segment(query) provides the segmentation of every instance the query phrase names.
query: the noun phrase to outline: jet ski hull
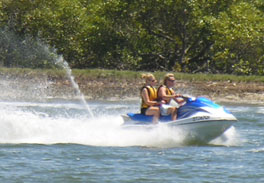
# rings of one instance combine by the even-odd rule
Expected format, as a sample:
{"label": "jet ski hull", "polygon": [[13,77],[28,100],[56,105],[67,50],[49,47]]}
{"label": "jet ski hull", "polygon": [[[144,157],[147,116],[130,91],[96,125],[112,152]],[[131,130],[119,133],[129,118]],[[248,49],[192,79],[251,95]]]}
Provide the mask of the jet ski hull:
{"label": "jet ski hull", "polygon": [[223,107],[220,106],[207,99],[203,98],[199,98],[198,100],[186,102],[188,103],[178,109],[178,119],[174,121],[171,121],[170,116],[161,117],[158,125],[154,125],[152,122],[152,116],[147,116],[140,114],[129,113],[122,116],[124,120],[124,126],[132,128],[138,127],[143,128],[156,128],[161,125],[165,125],[170,128],[175,128],[183,130],[186,135],[188,141],[192,141],[206,143],[220,136],[236,122],[237,120],[232,114]]}
{"label": "jet ski hull", "polygon": [[184,119],[181,123],[180,121],[172,123],[167,124],[171,127],[177,127],[184,131],[186,134],[186,140],[188,140],[188,142],[195,142],[206,143],[220,136],[232,126],[237,121],[235,120],[220,120],[214,119],[216,120],[210,119],[212,120],[201,121],[189,122],[191,121],[186,122]]}

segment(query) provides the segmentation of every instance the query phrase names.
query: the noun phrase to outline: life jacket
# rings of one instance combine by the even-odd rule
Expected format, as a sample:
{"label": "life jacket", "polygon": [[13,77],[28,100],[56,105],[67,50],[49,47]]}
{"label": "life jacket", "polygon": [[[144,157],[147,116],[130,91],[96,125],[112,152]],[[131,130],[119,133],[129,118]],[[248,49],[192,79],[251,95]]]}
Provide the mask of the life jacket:
{"label": "life jacket", "polygon": [[[159,87],[157,91],[158,94],[161,87],[165,87],[166,89],[166,95],[173,95],[174,91],[172,88],[168,88],[166,85],[163,85],[159,86]],[[158,100],[160,101],[163,99],[160,97],[158,97]]]}
{"label": "life jacket", "polygon": [[[150,101],[154,101],[157,100],[157,89],[153,87],[149,86],[144,86],[143,88],[142,86],[141,92],[142,94],[142,90],[145,88],[147,89],[149,98]],[[141,108],[146,108],[150,107],[149,105],[145,103],[143,98],[142,96]]]}

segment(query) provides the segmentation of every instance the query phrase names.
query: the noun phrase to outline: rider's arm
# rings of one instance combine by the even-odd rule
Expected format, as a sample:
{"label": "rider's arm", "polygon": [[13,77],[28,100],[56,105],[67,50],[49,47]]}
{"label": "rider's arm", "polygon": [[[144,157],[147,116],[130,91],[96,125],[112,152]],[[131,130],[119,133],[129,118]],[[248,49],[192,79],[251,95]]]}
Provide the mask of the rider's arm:
{"label": "rider's arm", "polygon": [[143,99],[146,104],[150,106],[159,105],[159,102],[155,101],[151,101],[149,98],[148,92],[146,88],[145,87],[142,91],[142,95],[141,93]]}
{"label": "rider's arm", "polygon": [[177,94],[176,95],[174,91],[172,91],[172,95],[170,95],[166,94],[166,88],[165,87],[161,87],[159,91],[158,96],[164,100],[166,100],[168,102],[172,99],[173,99],[177,102],[178,102],[177,98],[182,96],[183,95]]}
{"label": "rider's arm", "polygon": [[171,95],[167,95],[166,92],[166,88],[165,87],[161,87],[159,91],[158,96],[164,100],[169,100],[176,97],[176,95],[175,94]]}

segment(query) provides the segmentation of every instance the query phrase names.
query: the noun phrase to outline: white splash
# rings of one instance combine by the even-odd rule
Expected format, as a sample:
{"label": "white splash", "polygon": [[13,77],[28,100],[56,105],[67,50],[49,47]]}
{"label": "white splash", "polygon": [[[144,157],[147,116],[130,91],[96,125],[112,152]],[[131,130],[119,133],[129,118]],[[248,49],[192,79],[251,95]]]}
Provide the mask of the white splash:
{"label": "white splash", "polygon": [[122,126],[123,121],[120,116],[106,116],[93,118],[81,117],[51,117],[42,113],[26,111],[16,108],[12,106],[0,108],[0,113],[2,114],[0,117],[0,143],[10,143],[18,144],[22,143],[39,144],[46,144],[69,143],[96,146],[117,146],[121,147],[132,146],[157,147],[163,148],[164,147],[172,147],[181,146],[183,141],[184,135],[179,129],[170,129],[161,125],[151,129],[127,129]]}
{"label": "white splash", "polygon": [[[116,146],[120,147],[135,146],[163,148],[168,148],[192,145],[188,143],[188,134],[180,128],[174,127],[169,127],[165,125],[155,125],[149,128],[137,127],[130,128],[122,126],[123,120],[117,112],[114,115],[112,110],[108,113],[101,104],[91,106],[94,108],[100,108],[100,110],[104,110],[104,115],[98,117],[90,118],[79,105],[72,103],[34,103],[12,102],[0,102],[0,143],[7,143],[18,144],[22,143],[37,144],[51,144],[66,143],[87,145],[94,146]],[[234,127],[231,127],[225,134],[211,142],[212,145],[235,146],[241,144],[241,139],[236,131]],[[114,108],[119,105],[114,104],[108,107]]]}
{"label": "white splash", "polygon": [[72,76],[72,71],[67,61],[66,62],[62,56],[58,56],[55,63],[62,66],[66,71],[68,78],[69,78],[72,85],[77,93],[77,97],[78,95],[80,99],[87,110],[92,118],[94,117],[93,113],[90,108],[87,102],[86,101],[84,96],[80,89],[78,84],[75,81],[75,79],[73,75]]}
{"label": "white splash", "polygon": [[211,141],[210,144],[214,145],[231,146],[239,146],[243,144],[244,142],[244,141],[240,136],[240,135],[236,130],[234,126],[231,126],[226,132],[219,137]]}

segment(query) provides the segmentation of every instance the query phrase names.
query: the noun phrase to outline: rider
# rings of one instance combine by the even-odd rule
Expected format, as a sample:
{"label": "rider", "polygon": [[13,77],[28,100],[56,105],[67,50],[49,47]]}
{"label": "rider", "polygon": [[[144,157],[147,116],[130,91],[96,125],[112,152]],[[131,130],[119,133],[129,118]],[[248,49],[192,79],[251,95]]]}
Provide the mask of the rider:
{"label": "rider", "polygon": [[158,122],[160,115],[160,110],[159,108],[160,102],[157,101],[157,90],[153,87],[155,86],[157,81],[154,76],[154,75],[149,73],[147,74],[142,74],[142,78],[145,79],[145,84],[141,89],[141,95],[142,99],[141,108],[141,114],[152,116],[153,114],[153,122],[154,124],[158,123]]}
{"label": "rider", "polygon": [[[160,106],[161,115],[165,116],[170,115],[172,120],[176,120],[177,118],[177,108],[180,106],[178,105],[182,103],[185,101],[181,98],[178,98],[183,96],[179,94],[176,94],[174,90],[172,88],[175,84],[175,78],[173,74],[169,73],[170,74],[166,74],[164,78],[164,83],[158,89],[158,100],[164,102],[162,103],[166,103]],[[177,106],[174,106],[170,105],[173,100],[176,102]]]}

